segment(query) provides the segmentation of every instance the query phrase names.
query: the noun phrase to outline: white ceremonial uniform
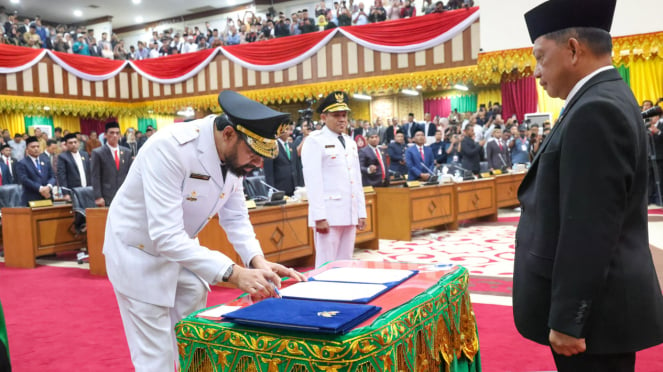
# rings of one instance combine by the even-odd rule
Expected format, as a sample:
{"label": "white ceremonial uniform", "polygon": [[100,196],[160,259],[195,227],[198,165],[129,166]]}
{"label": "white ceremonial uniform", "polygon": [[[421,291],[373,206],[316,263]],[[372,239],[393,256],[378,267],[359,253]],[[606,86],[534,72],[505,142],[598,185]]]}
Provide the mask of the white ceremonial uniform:
{"label": "white ceremonial uniform", "polygon": [[316,252],[315,266],[318,267],[330,260],[351,259],[354,248],[356,226],[359,218],[366,218],[366,211],[357,146],[350,136],[343,135],[346,144],[345,149],[338,139],[338,135],[324,126],[321,130],[312,132],[304,143],[301,157],[309,207],[308,225],[315,228],[315,221],[326,219],[331,229],[326,235],[315,232],[314,237]]}
{"label": "white ceremonial uniform", "polygon": [[212,251],[200,245],[196,236],[213,216],[218,213],[220,223],[247,268],[254,256],[263,255],[245,207],[242,180],[228,171],[224,181],[214,138],[214,115],[199,120],[170,126],[157,132],[145,144],[134,161],[126,179],[118,191],[109,210],[103,251],[105,255],[108,275],[116,293],[132,358],[136,371],[173,371],[178,356],[173,326],[184,316],[205,306],[209,283],[217,282],[233,262],[230,258],[217,251]]}

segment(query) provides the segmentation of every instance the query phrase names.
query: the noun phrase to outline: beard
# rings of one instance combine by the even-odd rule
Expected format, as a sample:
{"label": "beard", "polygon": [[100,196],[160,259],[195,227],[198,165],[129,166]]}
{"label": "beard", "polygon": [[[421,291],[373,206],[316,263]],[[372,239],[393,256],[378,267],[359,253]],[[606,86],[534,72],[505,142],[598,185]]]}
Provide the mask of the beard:
{"label": "beard", "polygon": [[231,152],[226,157],[225,165],[229,171],[233,174],[238,177],[244,177],[249,173],[256,169],[256,167],[249,163],[243,165],[239,164],[237,157],[238,148],[238,142],[236,142]]}

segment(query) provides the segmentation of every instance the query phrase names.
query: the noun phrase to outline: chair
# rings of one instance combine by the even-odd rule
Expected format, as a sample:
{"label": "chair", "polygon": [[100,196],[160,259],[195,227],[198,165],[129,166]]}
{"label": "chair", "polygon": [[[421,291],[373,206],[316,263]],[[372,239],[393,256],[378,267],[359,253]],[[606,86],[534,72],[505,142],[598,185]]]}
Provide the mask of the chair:
{"label": "chair", "polygon": [[23,189],[22,185],[17,184],[1,185],[0,188],[0,208],[9,207],[19,207],[23,206],[21,203],[22,193],[23,195]]}
{"label": "chair", "polygon": [[[11,207],[22,207],[21,198],[22,200],[23,189],[22,185],[17,184],[1,185],[0,188],[0,208]],[[4,249],[2,245],[0,245],[1,248],[3,248],[0,252],[0,257],[4,255]],[[1,224],[2,226],[1,217],[1,213],[0,216],[0,237],[1,235]]]}
{"label": "chair", "polygon": [[267,188],[262,182],[265,182],[265,177],[262,175],[246,177],[245,176],[244,183],[245,192],[250,199],[259,200],[268,200],[269,192]]}
{"label": "chair", "polygon": [[[74,213],[74,221],[70,227],[70,231],[77,237],[86,234],[86,208],[96,208],[94,193],[92,186],[87,186],[85,187],[75,187],[71,189],[62,187],[63,189],[71,193],[72,205],[72,209]],[[77,254],[77,260],[80,265],[89,257],[84,247],[83,250]]]}

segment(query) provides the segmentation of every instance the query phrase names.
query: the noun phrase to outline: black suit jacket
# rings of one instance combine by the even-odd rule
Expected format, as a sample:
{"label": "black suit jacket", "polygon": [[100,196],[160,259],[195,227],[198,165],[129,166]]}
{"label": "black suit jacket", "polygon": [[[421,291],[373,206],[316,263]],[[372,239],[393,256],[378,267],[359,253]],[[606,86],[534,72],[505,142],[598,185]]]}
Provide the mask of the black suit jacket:
{"label": "black suit jacket", "polygon": [[[360,168],[362,175],[362,184],[365,186],[372,186],[377,187],[386,185],[388,183],[389,177],[386,166],[386,157],[383,151],[377,148],[381,155],[386,174],[383,182],[382,176],[383,172],[374,149],[368,145],[359,150],[359,158]],[[368,174],[368,167],[372,165],[375,165],[376,169],[374,173]]]}
{"label": "black suit jacket", "polygon": [[400,161],[405,161],[405,152],[408,147],[404,144],[400,144],[396,142],[393,142],[388,145],[387,151],[390,159],[390,163],[389,168],[392,171],[404,176],[408,173],[408,169],[407,164],[400,164]]}
{"label": "black suit jacket", "polygon": [[27,206],[29,201],[40,200],[44,199],[38,189],[43,186],[55,184],[55,178],[47,156],[42,156],[38,158],[41,168],[41,172],[39,172],[31,157],[27,156],[16,164],[16,175],[23,187],[22,204]]}
{"label": "black suit jacket", "polygon": [[285,149],[279,140],[278,142],[279,150],[278,158],[272,159],[265,159],[264,164],[265,182],[279,190],[285,191],[286,195],[292,196],[296,186],[303,186],[303,177],[302,170],[299,166],[297,151],[291,144],[286,143],[290,150],[291,157],[288,159]]}
{"label": "black suit jacket", "polygon": [[647,169],[646,136],[635,98],[616,70],[612,69],[592,77],[566,105],[564,113],[542,145],[519,189],[522,212],[516,236],[513,290],[513,307],[515,323],[522,336],[547,345],[550,328],[577,338],[586,338],[587,353],[621,353],[637,351],[663,342],[663,301],[648,242],[647,207]]}
{"label": "black suit jacket", "polygon": [[[70,189],[82,186],[81,176],[75,161],[71,152],[65,151],[58,156],[57,167],[57,180],[60,187],[65,187]],[[87,185],[90,185],[90,159],[88,154],[84,151],[79,151],[85,172],[85,177]],[[63,190],[63,194],[70,194],[69,190]]]}
{"label": "black suit jacket", "polygon": [[[384,137],[385,137],[385,143],[388,144],[392,142],[395,138],[394,130],[394,126],[392,125],[391,125],[387,127]],[[396,131],[398,131],[401,127],[397,125],[396,127]]]}
{"label": "black suit jacket", "polygon": [[489,168],[494,169],[500,169],[505,168],[510,166],[508,158],[508,145],[503,144],[501,150],[498,142],[499,140],[495,140],[487,142],[486,147],[486,159],[488,163]]}
{"label": "black suit jacket", "polygon": [[475,174],[478,174],[480,171],[480,164],[483,147],[476,143],[472,138],[468,137],[464,137],[461,143],[461,166],[466,169],[471,171]]}
{"label": "black suit jacket", "polygon": [[2,185],[6,185],[13,184],[14,182],[13,177],[6,163],[0,162],[0,173],[2,177],[2,181],[1,183]]}
{"label": "black suit jacket", "polygon": [[132,155],[130,149],[119,145],[119,150],[120,166],[119,171],[116,167],[114,157],[110,149],[107,145],[103,145],[92,151],[90,170],[90,183],[93,187],[95,199],[104,198],[106,206],[109,206],[118,190],[124,181],[132,163]]}

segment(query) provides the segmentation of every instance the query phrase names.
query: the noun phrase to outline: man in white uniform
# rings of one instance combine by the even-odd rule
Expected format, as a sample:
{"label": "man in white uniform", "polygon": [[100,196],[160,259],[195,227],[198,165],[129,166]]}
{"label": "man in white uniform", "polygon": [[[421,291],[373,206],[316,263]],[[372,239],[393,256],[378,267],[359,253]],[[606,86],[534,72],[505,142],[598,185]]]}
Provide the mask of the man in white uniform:
{"label": "man in white uniform", "polygon": [[319,267],[328,261],[352,258],[354,248],[356,228],[363,231],[366,221],[366,212],[357,145],[347,134],[348,116],[349,111],[347,94],[343,92],[332,92],[320,105],[317,110],[326,126],[320,130],[311,133],[302,148],[303,173],[308,196],[309,210],[308,224],[315,230],[314,238],[316,253],[315,266]]}
{"label": "man in white uniform", "polygon": [[[304,276],[291,269],[265,260],[248,217],[242,185],[242,176],[262,164],[262,157],[274,157],[278,154],[276,136],[289,118],[288,114],[278,112],[231,91],[223,91],[219,96],[219,103],[225,114],[173,125],[156,133],[141,149],[109,209],[104,246],[108,274],[115,291],[135,371],[173,371],[178,357],[174,325],[185,316],[205,306],[210,283],[229,282],[251,295],[275,296],[274,286],[280,287],[280,276],[289,276],[302,280]],[[217,212],[220,223],[243,262],[243,268],[221,253],[201,246],[195,237]]]}

